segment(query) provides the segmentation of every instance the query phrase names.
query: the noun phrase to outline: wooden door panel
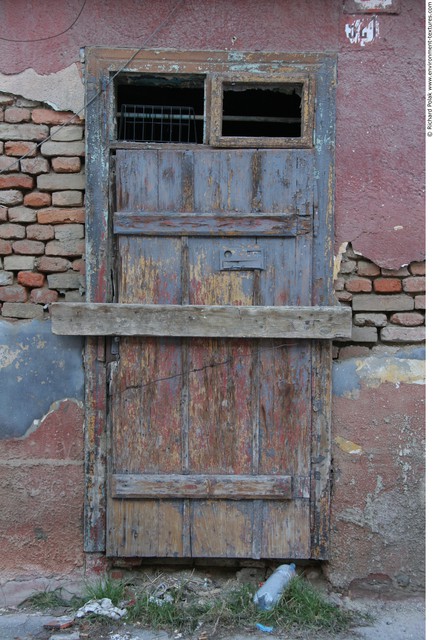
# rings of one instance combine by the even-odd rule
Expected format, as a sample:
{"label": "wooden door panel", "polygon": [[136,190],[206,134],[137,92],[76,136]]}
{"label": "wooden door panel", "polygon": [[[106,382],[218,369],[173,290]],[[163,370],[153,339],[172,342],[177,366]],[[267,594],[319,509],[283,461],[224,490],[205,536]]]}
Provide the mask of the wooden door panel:
{"label": "wooden door panel", "polygon": [[116,389],[113,394],[112,411],[112,445],[113,457],[112,464],[114,473],[174,473],[181,467],[182,415],[182,355],[179,351],[178,340],[164,338],[156,339],[127,337],[121,341],[119,349],[119,360],[112,384]]}
{"label": "wooden door panel", "polygon": [[107,555],[129,557],[181,557],[185,555],[190,555],[185,544],[184,525],[184,505],[182,500],[110,500],[108,512],[107,527]]}
{"label": "wooden door panel", "polygon": [[189,367],[199,371],[189,376],[189,410],[188,455],[190,471],[196,473],[221,473],[248,474],[253,473],[253,444],[252,427],[254,423],[255,385],[251,351],[255,348],[246,340],[216,340],[192,340],[189,347]]}
{"label": "wooden door panel", "polygon": [[[310,533],[311,351],[309,342],[296,340],[236,338],[120,338],[118,361],[113,368],[111,413],[112,435],[112,493],[109,499],[108,555],[163,557],[210,557],[257,558],[309,557]],[[220,150],[201,148],[197,151],[181,150],[118,151],[116,161],[117,211],[114,222],[118,240],[118,302],[134,304],[261,306],[311,305],[311,154],[305,150]],[[269,483],[269,495],[245,493],[250,478]],[[275,500],[270,476],[290,484]],[[202,486],[209,489],[209,497],[197,499],[193,496]],[[157,486],[167,499],[150,498]],[[211,492],[220,485],[218,500]],[[258,260],[250,267],[249,256]]]}
{"label": "wooden door panel", "polygon": [[118,150],[116,156],[116,175],[117,211],[161,211],[232,213],[292,213],[296,211],[302,216],[312,215],[313,189],[313,158],[310,150],[257,150],[253,149],[235,150],[224,150],[200,148],[200,161],[196,160],[197,151],[187,150],[163,150],[131,151]]}

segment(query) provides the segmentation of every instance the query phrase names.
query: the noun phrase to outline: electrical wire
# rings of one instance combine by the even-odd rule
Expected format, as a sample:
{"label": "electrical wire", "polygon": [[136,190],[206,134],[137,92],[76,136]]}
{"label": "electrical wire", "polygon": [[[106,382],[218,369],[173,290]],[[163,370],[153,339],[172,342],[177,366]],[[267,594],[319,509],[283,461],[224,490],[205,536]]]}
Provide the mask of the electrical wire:
{"label": "electrical wire", "polygon": [[80,10],[73,22],[64,30],[54,35],[40,38],[32,39],[13,39],[0,36],[0,40],[9,42],[18,43],[32,43],[50,40],[58,37],[66,33],[76,24],[80,17],[85,7],[87,0],[84,0]]}
{"label": "electrical wire", "polygon": [[[134,53],[109,80],[106,85],[102,88],[78,111],[68,120],[57,128],[55,133],[56,133],[73,122],[76,116],[82,113],[98,98],[107,91],[108,87],[112,84],[115,78],[126,69],[129,64],[142,52],[151,39],[168,24],[171,18],[185,1],[186,0],[178,0],[167,16],[144,41],[141,47],[134,52]],[[10,165],[9,165],[0,171],[0,175],[7,173],[13,166],[30,155],[34,153],[34,148],[25,154],[13,160]],[[54,133],[49,135],[36,144],[35,150],[36,149],[40,148],[45,142],[50,141]]]}

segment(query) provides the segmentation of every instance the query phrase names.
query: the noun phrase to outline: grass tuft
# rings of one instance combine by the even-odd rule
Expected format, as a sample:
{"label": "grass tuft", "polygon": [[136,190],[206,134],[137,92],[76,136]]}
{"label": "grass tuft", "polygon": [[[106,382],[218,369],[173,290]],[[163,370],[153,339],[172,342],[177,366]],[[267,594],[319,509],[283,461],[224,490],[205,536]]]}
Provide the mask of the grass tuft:
{"label": "grass tuft", "polygon": [[127,582],[120,580],[115,580],[107,576],[106,576],[95,582],[90,582],[86,583],[83,598],[84,598],[83,603],[92,600],[99,600],[105,598],[109,598],[112,602],[114,606],[119,606],[120,603],[126,599]]}
{"label": "grass tuft", "polygon": [[47,611],[50,609],[55,609],[59,607],[70,607],[70,601],[63,597],[61,588],[50,590],[47,588],[37,591],[27,598],[22,604],[23,607],[29,607],[33,609],[38,609],[42,611]]}
{"label": "grass tuft", "polygon": [[291,627],[325,631],[333,633],[348,630],[353,623],[354,617],[352,613],[342,609],[326,600],[322,594],[302,578],[297,576],[290,583],[276,607],[270,612],[259,612],[257,618],[260,623],[277,626],[281,630],[287,630]]}

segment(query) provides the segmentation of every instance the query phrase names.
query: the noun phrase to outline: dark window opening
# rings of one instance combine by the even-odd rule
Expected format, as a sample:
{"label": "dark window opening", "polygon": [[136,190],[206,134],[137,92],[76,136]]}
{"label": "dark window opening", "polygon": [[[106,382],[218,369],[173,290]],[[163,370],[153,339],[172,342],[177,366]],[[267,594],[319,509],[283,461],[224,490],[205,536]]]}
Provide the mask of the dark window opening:
{"label": "dark window opening", "polygon": [[176,76],[154,76],[127,77],[122,79],[117,88],[117,139],[127,141],[163,143],[203,143],[204,123],[204,80],[202,76],[188,77]]}
{"label": "dark window opening", "polygon": [[223,107],[222,136],[295,138],[302,136],[302,95],[303,87],[302,83],[297,83],[274,85],[247,84],[223,82]]}

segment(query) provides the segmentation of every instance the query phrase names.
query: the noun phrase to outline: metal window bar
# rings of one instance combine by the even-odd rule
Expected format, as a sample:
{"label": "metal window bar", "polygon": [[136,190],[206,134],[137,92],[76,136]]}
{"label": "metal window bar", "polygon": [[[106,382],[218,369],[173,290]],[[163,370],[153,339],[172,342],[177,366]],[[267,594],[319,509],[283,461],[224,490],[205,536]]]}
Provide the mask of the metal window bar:
{"label": "metal window bar", "polygon": [[119,127],[119,139],[140,142],[164,142],[197,143],[197,133],[195,109],[189,106],[145,105],[123,104],[121,108]]}

